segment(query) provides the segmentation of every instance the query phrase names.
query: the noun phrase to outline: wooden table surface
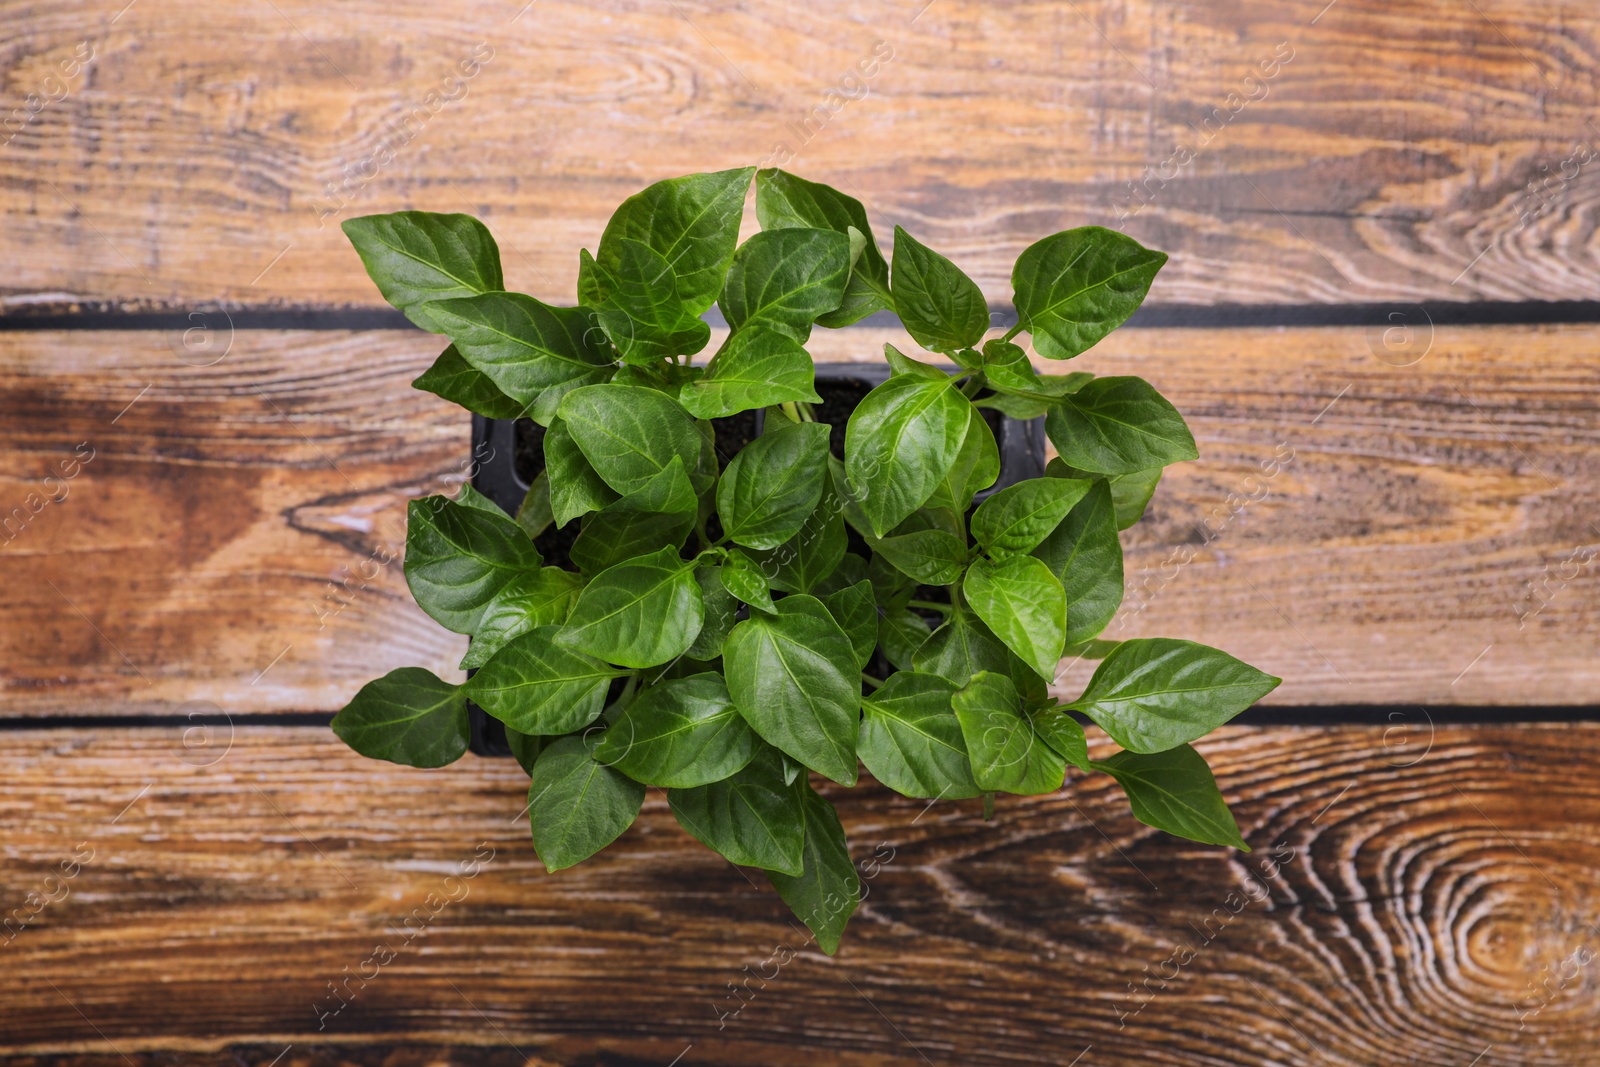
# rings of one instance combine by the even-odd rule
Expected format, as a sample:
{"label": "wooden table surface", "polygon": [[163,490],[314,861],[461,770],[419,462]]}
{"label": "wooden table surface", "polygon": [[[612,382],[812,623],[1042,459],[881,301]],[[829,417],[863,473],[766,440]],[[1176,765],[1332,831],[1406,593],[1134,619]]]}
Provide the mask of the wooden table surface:
{"label": "wooden table surface", "polygon": [[[0,920],[0,1056],[26,1064],[985,1065],[1592,1065],[1600,1042],[1600,655],[1600,8],[1561,0],[907,0],[371,3],[0,2]],[[869,782],[840,801],[869,895],[833,959],[811,946],[768,886],[685,838],[654,791],[637,825],[588,865],[547,877],[519,818],[527,778],[511,761],[473,758],[432,773],[358,759],[324,725],[362,682],[403,663],[449,672],[463,648],[412,604],[399,569],[361,564],[403,544],[405,501],[463,480],[470,427],[460,413],[408,386],[440,345],[382,308],[337,222],[405,207],[479,214],[499,239],[509,286],[570,303],[578,259],[618,200],[660,176],[776,161],[866,201],[881,240],[899,222],[959,262],[1003,310],[1010,262],[1032,238],[1072,225],[1112,225],[1173,255],[1136,322],[1081,358],[1085,370],[1146,375],[1190,417],[1202,458],[1168,472],[1145,523],[1125,534],[1130,594],[1109,636],[1175,635],[1220,646],[1286,679],[1268,706],[1202,743],[1253,853],[1194,846],[1140,826],[1106,779],[1003,805],[989,824],[973,804],[909,802]],[[818,360],[870,359],[898,329],[864,326],[816,335]]]}

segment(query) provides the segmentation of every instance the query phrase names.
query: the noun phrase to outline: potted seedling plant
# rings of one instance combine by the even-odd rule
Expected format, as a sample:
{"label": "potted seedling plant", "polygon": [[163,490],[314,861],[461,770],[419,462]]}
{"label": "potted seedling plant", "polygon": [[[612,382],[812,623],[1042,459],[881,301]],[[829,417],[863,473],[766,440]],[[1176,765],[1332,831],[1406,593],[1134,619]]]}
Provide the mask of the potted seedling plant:
{"label": "potted seedling plant", "polygon": [[[415,384],[491,419],[527,418],[541,430],[544,468],[512,515],[472,487],[410,503],[404,572],[418,606],[447,629],[470,637],[461,685],[412,666],[368,683],[333,720],[333,731],[359,753],[415,767],[442,767],[467,751],[470,701],[498,721],[531,779],[528,810],[535,850],[551,872],[579,863],[615,840],[637,817],[647,786],[661,787],[682,829],[734,863],[759,868],[830,954],[859,899],[859,881],[835,807],[813,788],[813,775],[852,787],[861,767],[901,795],[957,801],[1062,789],[1068,766],[1113,776],[1143,823],[1198,842],[1246,848],[1195,741],[1268,693],[1280,680],[1208,646],[1177,639],[1096,640],[1122,602],[1121,531],[1139,520],[1165,466],[1198,456],[1185,420],[1149,383],[1137,377],[1039,373],[1018,338],[1045,360],[1066,361],[1095,345],[1139,306],[1167,256],[1099,226],[1056,232],[1025,249],[1012,270],[1016,324],[1001,334],[977,285],[949,260],[897,227],[886,259],[858,200],[782,171],[747,168],[662,180],[623,202],[592,254],[581,251],[576,306],[560,307],[505,289],[496,241],[469,215],[404,212],[351,219],[343,227],[386,300],[451,344]],[[891,311],[924,353],[885,348],[887,375],[837,426],[818,419],[815,367],[805,347],[815,327],[840,328]],[[1043,420],[1057,456],[1041,474],[992,491],[1001,467],[988,411]],[[1068,701],[1049,690],[1065,655],[1099,659],[1087,688]],[[1083,721],[1095,723],[1122,749],[1104,760],[1089,759]],[[709,361],[693,359],[708,347],[713,303],[729,329]],[[761,231],[738,243],[751,178]],[[719,440],[718,427],[753,416],[760,431]]]}

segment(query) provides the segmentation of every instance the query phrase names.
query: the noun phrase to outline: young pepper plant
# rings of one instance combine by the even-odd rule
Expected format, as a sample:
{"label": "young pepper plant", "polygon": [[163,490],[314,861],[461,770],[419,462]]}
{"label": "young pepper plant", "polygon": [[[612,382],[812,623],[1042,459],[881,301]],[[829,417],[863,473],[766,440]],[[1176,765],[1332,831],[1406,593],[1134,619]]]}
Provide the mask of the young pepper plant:
{"label": "young pepper plant", "polygon": [[[467,749],[469,699],[501,722],[531,780],[529,812],[534,847],[551,872],[579,863],[615,840],[636,818],[647,786],[661,787],[684,830],[734,863],[760,868],[829,954],[859,900],[860,884],[835,807],[812,788],[810,772],[851,787],[860,766],[907,797],[955,799],[1058,791],[1069,767],[1113,776],[1143,823],[1200,842],[1246,848],[1206,763],[1190,744],[1267,694],[1280,681],[1216,649],[1180,639],[1097,640],[1124,594],[1119,531],[1139,520],[1165,466],[1198,456],[1183,417],[1140,377],[1039,373],[1016,339],[1026,333],[1039,357],[1065,361],[1089,349],[1136,310],[1166,257],[1116,232],[1093,226],[1056,233],[1026,248],[1012,270],[1017,326],[994,338],[980,288],[952,262],[898,228],[886,260],[858,200],[779,170],[739,169],[660,181],[624,202],[580,264],[577,307],[558,307],[504,288],[495,240],[469,215],[408,212],[351,219],[343,227],[383,295],[421,328],[447,336],[451,344],[415,385],[491,418],[529,417],[544,428],[545,468],[514,518],[469,488],[411,503],[404,572],[419,606],[445,628],[471,637],[463,685],[408,667],[367,684],[334,719],[333,730],[359,753],[417,767],[444,766]],[[885,348],[891,375],[849,414],[842,457],[832,455],[806,344],[815,325],[840,328],[883,309],[895,312],[924,357]],[[997,481],[1000,457],[983,408],[1044,422],[1057,453],[1044,474],[973,500]],[[1047,689],[1065,653],[1100,658],[1085,691],[1063,703]],[[712,420],[760,410],[764,432],[730,457],[719,448]],[[577,522],[568,562],[542,559],[534,538]],[[716,303],[731,331],[707,362],[693,362],[711,337],[702,315]],[[1091,761],[1080,717],[1099,725],[1122,751]],[[737,235],[751,178],[761,230],[741,245]]]}

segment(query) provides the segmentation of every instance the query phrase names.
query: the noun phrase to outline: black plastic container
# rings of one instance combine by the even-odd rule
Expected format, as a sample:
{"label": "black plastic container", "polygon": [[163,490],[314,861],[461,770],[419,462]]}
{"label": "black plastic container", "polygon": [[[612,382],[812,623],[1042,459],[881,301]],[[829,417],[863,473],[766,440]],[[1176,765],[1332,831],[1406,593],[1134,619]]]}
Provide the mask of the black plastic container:
{"label": "black plastic container", "polygon": [[[529,420],[499,420],[473,415],[473,486],[511,515],[516,513],[529,487],[543,467],[543,429]],[[832,425],[831,450],[842,458],[846,420],[863,397],[890,376],[886,364],[821,364],[816,366],[816,389],[824,403],[815,407],[817,419]],[[1046,441],[1042,419],[1018,421],[984,408],[983,413],[995,435],[1000,455],[1000,474],[994,486],[977,494],[975,504],[998,490],[1044,473]],[[714,421],[720,458],[724,464],[744,445],[761,433],[763,412],[755,411]],[[503,725],[469,702],[472,751],[481,756],[510,756]],[[579,529],[575,522],[562,530],[548,529],[534,541],[548,565],[570,565],[566,553]]]}

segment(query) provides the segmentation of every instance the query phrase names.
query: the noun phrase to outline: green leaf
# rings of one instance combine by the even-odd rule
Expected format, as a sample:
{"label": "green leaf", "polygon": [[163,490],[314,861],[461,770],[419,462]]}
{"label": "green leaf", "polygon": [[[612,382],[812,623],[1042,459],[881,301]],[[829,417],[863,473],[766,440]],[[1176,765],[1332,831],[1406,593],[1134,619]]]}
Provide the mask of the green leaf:
{"label": "green leaf", "polygon": [[414,388],[432,393],[473,412],[489,418],[514,419],[525,415],[525,406],[501,392],[491,379],[466,361],[453,343],[444,350],[431,367],[411,383]]}
{"label": "green leaf", "polygon": [[500,290],[504,287],[497,245],[485,225],[468,215],[407,211],[347,219],[341,226],[385,299],[403,312],[415,324],[428,332],[443,333],[424,304],[441,299]]}
{"label": "green leaf", "polygon": [[820,948],[828,955],[835,954],[844,929],[860,901],[860,880],[849,854],[844,831],[833,805],[813,791],[807,783],[801,783],[804,817],[804,869],[798,877],[768,870],[768,877],[783,900],[813,933]]}
{"label": "green leaf", "polygon": [[1082,696],[1068,706],[1096,721],[1122,748],[1141,753],[1163,752],[1198,738],[1233,718],[1279,685],[1281,681],[1217,649],[1184,640],[1157,638],[1123,641],[1100,664]]}
{"label": "green leaf", "polygon": [[414,767],[431,768],[445,766],[460,757],[467,749],[469,732],[466,698],[459,686],[446,683],[424,668],[403,667],[366,684],[345,707],[335,715],[330,726],[337,736],[360,755]]}
{"label": "green leaf", "polygon": [[1093,768],[1111,774],[1124,789],[1136,818],[1144,824],[1190,840],[1249,851],[1206,763],[1192,747],[1186,744],[1154,755],[1122,751],[1106,761],[1091,762]]}
{"label": "green leaf", "polygon": [[849,638],[855,651],[858,667],[863,670],[871,659],[877,644],[878,617],[876,604],[870,582],[863,580],[838,590],[823,598],[823,603]]}
{"label": "green leaf", "polygon": [[735,252],[719,303],[732,331],[760,325],[784,332],[803,344],[808,339],[814,320],[839,307],[850,269],[849,242],[845,234],[825,229],[785,228],[765,230],[754,235]]}
{"label": "green leaf", "polygon": [[504,512],[493,513],[437,496],[410,501],[404,571],[409,587],[419,606],[442,626],[457,633],[474,634],[491,601],[518,575],[538,568],[541,560],[532,542]]}
{"label": "green leaf", "polygon": [[992,486],[998,478],[1000,471],[999,451],[993,432],[980,412],[974,408],[970,413],[967,433],[954,463],[937,484],[927,503],[928,507],[943,507],[963,515],[970,506],[976,493]]}
{"label": "green leaf", "polygon": [[1123,555],[1114,520],[1114,509],[1110,491],[1103,479],[1096,482],[1061,523],[1033,552],[1061,582],[1066,602],[1066,642],[1074,645],[1098,635],[1115,615],[1124,594]]}
{"label": "green leaf", "polygon": [[808,595],[795,594],[777,601],[775,614],[756,616],[736,625],[724,644],[723,655],[728,687],[740,712],[762,738],[802,763],[842,784],[853,785],[857,778],[856,744],[860,699],[855,650],[851,640],[820,601]]}
{"label": "green leaf", "polygon": [[524,734],[506,726],[504,730],[509,748],[520,766],[531,776],[532,770],[538,756],[550,739],[535,735]]}
{"label": "green leaf", "polygon": [[972,798],[981,792],[973,777],[961,728],[951,702],[957,686],[941,676],[901,670],[890,676],[884,685],[862,700],[864,716],[858,744],[859,757],[876,779],[905,796],[950,799]]}
{"label": "green leaf", "polygon": [[791,336],[763,326],[751,325],[731,335],[707,366],[701,377],[680,387],[679,402],[694,416],[705,419],[723,417],[748,410],[789,402],[822,403],[814,387],[814,364],[803,346]]}
{"label": "green leaf", "polygon": [[1146,381],[1134,376],[1098,377],[1076,392],[1061,398],[1046,414],[1046,432],[1064,462],[1083,471],[1107,474],[1124,474],[1197,458],[1196,444],[1180,413]]}
{"label": "green leaf", "polygon": [[890,308],[889,291],[889,268],[873,237],[865,210],[859,201],[823,184],[810,182],[780,170],[762,170],[756,176],[758,219],[764,230],[798,227],[829,229],[845,235],[853,228],[862,236],[862,250],[854,257],[851,273],[838,309],[818,318],[818,324],[832,328],[847,326],[877,311]]}
{"label": "green leaf", "polygon": [[902,228],[896,225],[891,287],[896,311],[907,332],[922,346],[931,350],[947,353],[977,345],[990,325],[988,307],[980,288],[948,259],[919,242]]}
{"label": "green leaf", "polygon": [[1024,349],[1019,346],[998,338],[985,342],[983,367],[986,382],[994,389],[1026,395],[1035,394],[1044,395],[1043,385]]}
{"label": "green leaf", "polygon": [[1065,478],[1102,477],[1108,482],[1115,511],[1116,528],[1120,531],[1130,528],[1138,522],[1143,515],[1159,483],[1163,470],[1159,467],[1112,476],[1098,475],[1071,467],[1058,457],[1054,457],[1047,463],[1046,476]]}
{"label": "green leaf", "polygon": [[753,608],[771,614],[774,610],[768,580],[756,563],[736,549],[731,549],[721,570],[721,583],[736,597]]}
{"label": "green leaf", "polygon": [[675,456],[681,460],[685,470],[695,470],[703,441],[694,421],[672,398],[656,390],[639,386],[597,385],[576,389],[565,396],[560,407],[560,418],[596,472],[616,492],[626,494],[642,488],[669,466]]}
{"label": "green leaf", "polygon": [[897,375],[870,391],[847,420],[845,460],[849,484],[878,537],[886,534],[929,499],[956,462],[969,427],[972,407],[950,378],[936,381],[918,376]]}
{"label": "green leaf", "polygon": [[588,858],[619,837],[638,816],[646,787],[594,759],[584,738],[573,736],[555,741],[541,752],[531,772],[529,812],[533,841],[537,853],[549,872],[568,868]]}
{"label": "green leaf", "polygon": [[1022,714],[1019,695],[1010,679],[1004,675],[981,671],[951,698],[970,759],[974,780],[983,791],[1003,791],[1025,795],[1049,793],[1062,788],[1065,775],[1065,760],[1036,733],[1029,719]]}
{"label": "green leaf", "polygon": [[726,536],[735,543],[758,549],[774,549],[798,533],[808,517],[816,511],[828,477],[827,457],[830,428],[826,423],[795,423],[771,428],[745,447],[728,464],[717,487],[717,508]]}
{"label": "green leaf", "polygon": [[610,663],[636,668],[656,666],[683,654],[694,641],[704,621],[704,605],[692,563],[681,559],[676,548],[669,546],[602,571],[584,588],[556,640],[562,644]]}
{"label": "green leaf", "polygon": [[460,487],[455,503],[482,511],[499,518],[508,517],[507,512],[478,490],[474,488],[470,482],[463,482]]}
{"label": "green leaf", "polygon": [[536,538],[553,523],[554,517],[550,499],[549,470],[541,469],[528,490],[515,516],[515,521],[531,539]]}
{"label": "green leaf", "polygon": [[591,464],[571,434],[565,420],[556,417],[548,425],[544,439],[545,468],[552,516],[557,528],[563,527],[572,519],[607,506],[619,499],[619,494],[608,485]]}
{"label": "green leaf", "polygon": [[1030,394],[1026,395],[998,392],[991,395],[981,397],[972,401],[975,408],[995,410],[1008,417],[1020,421],[1029,421],[1047,414],[1053,402],[1053,398],[1036,397]]}
{"label": "green leaf", "polygon": [[800,875],[804,868],[805,819],[799,784],[786,779],[782,756],[770,746],[758,741],[753,759],[732,777],[693,789],[671,789],[667,800],[680,825],[692,836],[735,864]]}
{"label": "green leaf", "polygon": [[568,650],[554,642],[560,627],[545,625],[529,631],[504,645],[465,685],[466,694],[486,712],[524,734],[560,735],[584,728],[600,716],[610,681],[624,673],[588,656]]}
{"label": "green leaf", "polygon": [[904,671],[912,668],[916,653],[930,636],[928,624],[921,616],[904,607],[888,607],[883,610],[879,620],[879,640],[889,661],[897,670]]}
{"label": "green leaf", "polygon": [[559,625],[564,622],[583,584],[581,576],[555,567],[543,567],[536,571],[521,573],[504,586],[485,611],[473,636],[467,653],[459,665],[463,670],[481,667],[511,640],[540,626]]}
{"label": "green leaf", "polygon": [[963,583],[963,592],[973,610],[999,639],[1028,666],[1047,682],[1053,679],[1064,646],[1066,604],[1061,584],[1042,561],[1030,556],[1015,556],[997,564],[981,559],[973,562]]}
{"label": "green leaf", "polygon": [[583,518],[581,532],[569,549],[569,558],[584,574],[594,575],[634,558],[667,546],[680,549],[694,527],[694,513],[638,511],[626,506],[624,500]]}
{"label": "green leaf", "polygon": [[698,567],[694,574],[701,591],[704,604],[704,624],[685,654],[687,658],[708,662],[720,656],[723,643],[738,619],[739,602],[725,587],[721,579],[722,567]]}
{"label": "green leaf", "polygon": [[649,365],[674,355],[699,353],[709,340],[710,329],[682,299],[671,263],[646,242],[624,238],[619,243],[618,259],[609,270],[587,259],[587,252],[580,253],[580,270],[585,276],[585,299],[590,302],[606,335],[611,339],[626,364]]}
{"label": "green leaf", "polygon": [[927,529],[881,538],[867,537],[867,543],[872,549],[901,572],[926,585],[951,585],[959,579],[968,557],[966,542],[942,530]]}
{"label": "green leaf", "polygon": [[884,354],[893,375],[909,374],[935,380],[942,380],[948,376],[944,370],[908,357],[899,351],[893,344],[884,343]]}
{"label": "green leaf", "polygon": [[532,405],[545,389],[577,382],[588,383],[602,381],[613,372],[612,356],[599,335],[593,311],[579,307],[552,307],[521,293],[493,292],[432,302],[425,309],[450,337],[463,358],[495,383],[497,389],[524,405]]}
{"label": "green leaf", "polygon": [[820,502],[795,536],[772,550],[750,552],[773,588],[790,592],[809,592],[832,573],[843,558],[847,547],[847,537],[842,516],[843,506],[829,482],[824,487]]}
{"label": "green leaf", "polygon": [[636,781],[660,787],[691,788],[726,779],[748,765],[757,751],[759,740],[735,708],[722,677],[711,671],[673,680],[645,689],[606,730],[594,753],[596,760],[617,768]]}
{"label": "green leaf", "polygon": [[710,307],[719,294],[735,250],[745,197],[754,168],[743,168],[718,172],[693,174],[658,182],[624,201],[611,218],[602,237],[596,258],[599,266],[614,274],[623,254],[623,243],[627,238],[645,243],[673,266],[679,296],[690,316],[698,316]]}
{"label": "green leaf", "polygon": [[699,502],[692,478],[679,455],[673,455],[663,470],[652,476],[642,485],[621,498],[615,506],[620,510],[681,514],[687,515],[692,520],[698,511]]}
{"label": "green leaf", "polygon": [[1057,753],[1069,763],[1087,772],[1090,768],[1087,750],[1087,742],[1083,728],[1076,720],[1057,707],[1046,707],[1029,712],[1030,722],[1036,734]]}
{"label": "green leaf", "polygon": [[1016,305],[1022,327],[1030,333],[1036,352],[1049,359],[1068,359],[1088,349],[1121,324],[1139,307],[1167,255],[1145,248],[1125,235],[1095,225],[1064,231],[1042,239],[1023,251],[1012,270]]}
{"label": "green leaf", "polygon": [[1025,480],[996,492],[975,510],[971,520],[971,534],[976,541],[995,561],[1030,552],[1055,530],[1066,516],[1094,485],[1093,481],[1052,478],[1035,478]]}
{"label": "green leaf", "polygon": [[951,617],[912,655],[912,668],[916,671],[939,675],[962,687],[979,671],[1009,674],[1013,658],[1004,645],[956,596]]}

